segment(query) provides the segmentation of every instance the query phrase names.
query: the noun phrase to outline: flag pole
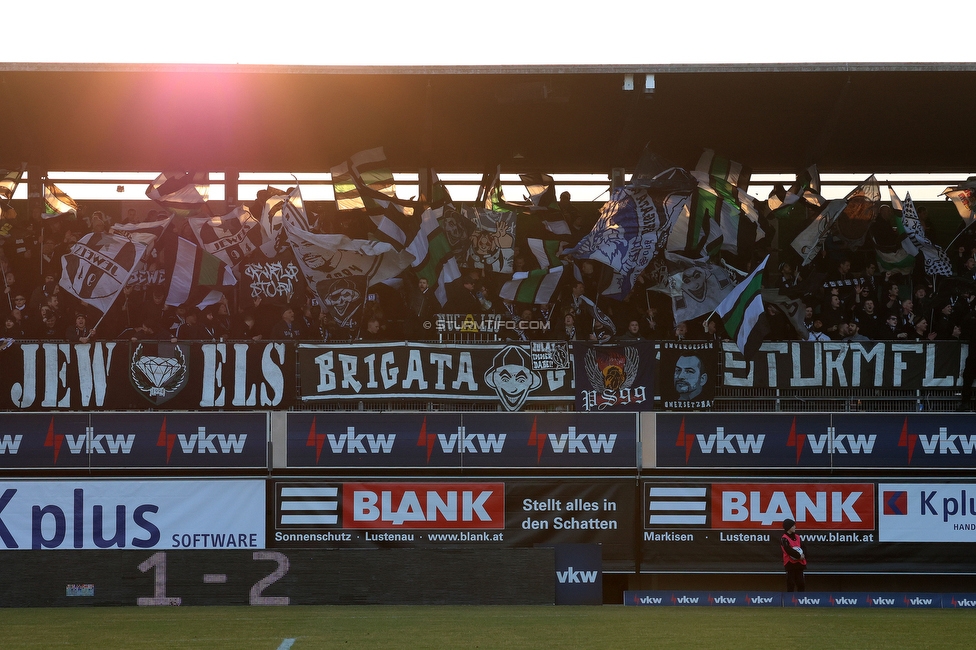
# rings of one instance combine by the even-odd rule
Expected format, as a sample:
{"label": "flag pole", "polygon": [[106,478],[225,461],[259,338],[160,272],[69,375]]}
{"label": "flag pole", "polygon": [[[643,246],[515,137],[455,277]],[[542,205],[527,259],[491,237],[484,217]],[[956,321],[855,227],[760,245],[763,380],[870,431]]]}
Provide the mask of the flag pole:
{"label": "flag pole", "polygon": [[946,249],[947,250],[952,247],[953,243],[964,233],[966,232],[973,223],[976,223],[976,219],[971,219],[954,237],[951,241],[947,244]]}
{"label": "flag pole", "polygon": [[7,271],[1,268],[0,269],[0,273],[2,273],[4,282],[5,292],[8,302],[9,309],[13,311],[13,303],[10,295],[9,286],[7,282]]}

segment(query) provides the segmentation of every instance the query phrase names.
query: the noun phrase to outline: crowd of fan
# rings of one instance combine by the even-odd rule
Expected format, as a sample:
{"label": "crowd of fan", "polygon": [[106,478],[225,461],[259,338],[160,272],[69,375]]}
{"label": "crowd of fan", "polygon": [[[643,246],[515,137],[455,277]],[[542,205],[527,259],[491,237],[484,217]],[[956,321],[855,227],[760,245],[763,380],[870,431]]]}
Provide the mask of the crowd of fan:
{"label": "crowd of fan", "polygon": [[[596,303],[613,325],[598,317],[585,297],[597,296],[602,278],[597,264],[580,263],[581,279],[568,270],[549,305],[511,304],[499,298],[498,291],[507,277],[468,267],[447,289],[447,302],[442,306],[426,281],[407,277],[399,288],[380,284],[372,287],[354,327],[342,324],[319,306],[311,291],[300,289],[286,300],[252,297],[241,291],[205,308],[168,306],[163,286],[127,286],[110,311],[103,316],[60,288],[61,258],[85,231],[108,230],[112,220],[100,211],[78,221],[46,223],[38,236],[32,222],[17,219],[1,229],[4,321],[0,339],[89,341],[94,340],[240,340],[257,339],[319,341],[435,340],[439,314],[472,315],[476,321],[485,314],[494,314],[523,325],[503,330],[503,335],[516,338],[608,342],[616,340],[703,340],[724,338],[723,328],[709,313],[687,322],[674,322],[671,297],[653,289],[650,270],[640,277],[634,291],[622,302],[600,299]],[[920,259],[909,275],[879,271],[872,247],[851,251],[828,239],[824,250],[811,265],[797,267],[798,257],[787,247],[766,271],[765,286],[802,300],[806,307],[802,329],[774,304],[767,304],[768,340],[968,340],[976,334],[976,292],[972,288],[976,273],[976,242],[968,230],[956,238],[950,254],[955,274],[953,278],[925,276]],[[576,239],[587,232],[589,224],[565,201]],[[515,251],[515,270],[528,270],[527,252]],[[756,262],[761,253],[758,249],[746,265]],[[135,220],[133,210],[122,221]]]}

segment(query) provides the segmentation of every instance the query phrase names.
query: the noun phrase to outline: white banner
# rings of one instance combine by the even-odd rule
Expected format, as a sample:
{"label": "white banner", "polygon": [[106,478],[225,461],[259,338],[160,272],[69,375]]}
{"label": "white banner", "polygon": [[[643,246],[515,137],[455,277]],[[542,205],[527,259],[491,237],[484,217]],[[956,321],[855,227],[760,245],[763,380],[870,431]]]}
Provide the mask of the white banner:
{"label": "white banner", "polygon": [[111,548],[140,549],[265,549],[265,483],[260,480],[89,480],[23,481],[9,480],[0,482],[0,549],[102,549]]}
{"label": "white banner", "polygon": [[976,542],[976,484],[950,483],[906,483],[902,484],[879,484],[879,542]]}

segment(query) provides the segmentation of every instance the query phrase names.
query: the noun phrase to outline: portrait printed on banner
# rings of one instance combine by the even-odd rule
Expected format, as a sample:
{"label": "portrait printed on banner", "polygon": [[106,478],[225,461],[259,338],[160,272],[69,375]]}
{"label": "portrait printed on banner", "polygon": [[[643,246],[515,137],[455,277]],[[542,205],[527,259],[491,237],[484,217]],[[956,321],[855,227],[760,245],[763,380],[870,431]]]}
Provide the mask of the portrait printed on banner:
{"label": "portrait printed on banner", "polygon": [[715,394],[715,384],[717,377],[717,352],[712,342],[693,343],[673,342],[662,342],[659,380],[661,389],[662,404],[665,410],[699,410],[712,408]]}

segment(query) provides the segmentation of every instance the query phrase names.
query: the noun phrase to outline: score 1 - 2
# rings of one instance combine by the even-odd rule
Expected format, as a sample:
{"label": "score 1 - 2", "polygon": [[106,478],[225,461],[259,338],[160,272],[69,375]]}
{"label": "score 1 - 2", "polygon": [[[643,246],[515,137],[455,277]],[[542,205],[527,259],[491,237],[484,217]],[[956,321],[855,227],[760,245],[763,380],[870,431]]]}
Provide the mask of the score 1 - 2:
{"label": "score 1 - 2", "polygon": [[[278,564],[275,570],[254,584],[250,589],[249,605],[290,605],[289,596],[277,597],[264,596],[263,591],[286,575],[289,569],[289,558],[283,553],[275,551],[255,551],[252,556],[253,561],[274,561]],[[183,600],[178,596],[167,596],[167,563],[166,552],[161,551],[154,554],[137,566],[142,573],[154,570],[154,597],[137,597],[137,606],[180,606]],[[218,584],[225,583],[227,579],[226,574],[203,574],[203,582],[207,584]]]}

